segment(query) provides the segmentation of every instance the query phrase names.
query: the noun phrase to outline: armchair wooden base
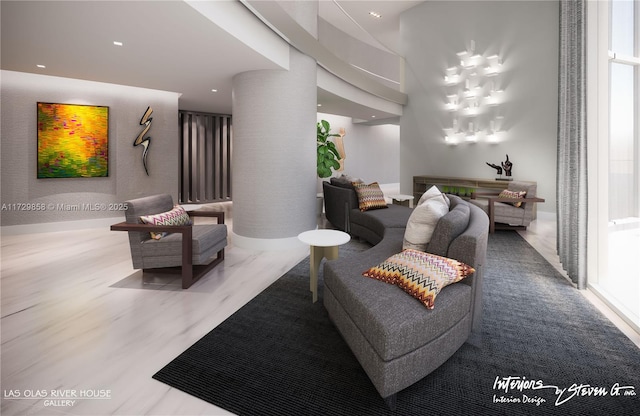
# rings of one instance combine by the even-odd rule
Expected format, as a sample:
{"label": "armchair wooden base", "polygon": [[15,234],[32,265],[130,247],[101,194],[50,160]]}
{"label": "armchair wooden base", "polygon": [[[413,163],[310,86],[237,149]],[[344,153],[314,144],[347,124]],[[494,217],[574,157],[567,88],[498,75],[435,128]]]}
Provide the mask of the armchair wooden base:
{"label": "armchair wooden base", "polygon": [[216,257],[211,263],[204,265],[193,265],[189,268],[184,265],[180,266],[163,268],[142,269],[142,273],[161,274],[180,274],[182,279],[182,289],[187,289],[216,266],[224,260],[224,248],[218,252]]}
{"label": "armchair wooden base", "polygon": [[[224,260],[224,248],[218,252],[216,258],[209,263],[204,265],[193,265],[193,253],[192,249],[193,225],[156,225],[136,223],[121,222],[110,226],[111,231],[146,232],[159,232],[180,233],[182,236],[182,257],[181,266],[173,267],[146,269],[142,271],[167,272],[174,272],[181,269],[182,283],[182,288],[187,289],[208,272]],[[190,216],[216,217],[218,224],[224,224],[224,212],[200,211],[189,212]]]}
{"label": "armchair wooden base", "polygon": [[497,230],[526,230],[528,226],[518,225],[512,225],[501,223],[497,223],[493,222],[493,227],[490,227],[490,233],[494,233]]}

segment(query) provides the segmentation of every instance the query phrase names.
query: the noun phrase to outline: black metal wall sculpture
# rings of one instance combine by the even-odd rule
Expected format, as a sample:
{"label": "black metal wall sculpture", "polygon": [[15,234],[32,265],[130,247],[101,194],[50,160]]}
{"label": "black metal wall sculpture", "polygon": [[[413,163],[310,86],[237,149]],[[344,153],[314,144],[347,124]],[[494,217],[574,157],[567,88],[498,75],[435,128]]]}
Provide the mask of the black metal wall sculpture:
{"label": "black metal wall sculpture", "polygon": [[139,124],[145,126],[135,140],[133,144],[134,147],[142,145],[144,149],[142,156],[143,164],[146,174],[149,176],[147,165],[147,156],[149,148],[150,142],[151,137],[144,137],[151,127],[151,123],[152,119],[151,115],[153,111],[151,107],[149,106],[142,117]]}

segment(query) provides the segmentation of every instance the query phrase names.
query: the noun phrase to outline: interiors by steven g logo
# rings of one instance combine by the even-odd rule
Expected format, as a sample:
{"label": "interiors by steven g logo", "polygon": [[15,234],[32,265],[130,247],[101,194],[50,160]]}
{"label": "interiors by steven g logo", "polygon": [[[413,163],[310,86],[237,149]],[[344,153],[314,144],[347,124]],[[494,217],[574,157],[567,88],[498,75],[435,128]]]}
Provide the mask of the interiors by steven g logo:
{"label": "interiors by steven g logo", "polygon": [[546,390],[550,391],[555,398],[554,402],[554,406],[559,406],[573,399],[583,397],[632,397],[636,396],[635,386],[627,385],[616,383],[610,386],[593,386],[589,384],[582,384],[574,383],[568,387],[562,387],[554,385],[547,385],[542,380],[528,379],[525,377],[511,376],[505,377],[496,376],[493,385],[494,393],[492,399],[493,403],[499,403],[508,404],[517,403],[530,404],[539,406],[548,401],[537,393]]}

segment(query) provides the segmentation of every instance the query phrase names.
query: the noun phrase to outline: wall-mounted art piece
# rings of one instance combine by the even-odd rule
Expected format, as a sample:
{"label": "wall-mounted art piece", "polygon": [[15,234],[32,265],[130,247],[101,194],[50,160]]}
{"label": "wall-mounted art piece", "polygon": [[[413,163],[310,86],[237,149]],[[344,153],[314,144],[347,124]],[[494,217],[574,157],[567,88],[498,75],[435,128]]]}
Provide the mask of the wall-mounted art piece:
{"label": "wall-mounted art piece", "polygon": [[448,114],[444,129],[444,136],[446,144],[455,145],[462,143],[475,143],[482,141],[494,144],[506,138],[503,129],[503,117],[500,106],[505,100],[505,94],[501,86],[501,75],[505,70],[501,56],[496,54],[487,56],[476,53],[475,41],[471,40],[464,51],[456,53],[456,65],[445,69],[444,81],[445,89],[444,108]]}
{"label": "wall-mounted art piece", "polygon": [[151,127],[151,123],[153,119],[151,115],[153,112],[152,108],[149,106],[143,115],[139,123],[140,125],[144,126],[143,130],[139,134],[134,141],[133,146],[136,147],[141,145],[143,148],[142,158],[144,169],[148,177],[149,175],[147,164],[147,156],[149,148],[151,137],[145,137],[145,136]]}
{"label": "wall-mounted art piece", "polygon": [[37,102],[37,178],[63,178],[104,177],[108,175],[109,107],[102,106],[51,103]]}

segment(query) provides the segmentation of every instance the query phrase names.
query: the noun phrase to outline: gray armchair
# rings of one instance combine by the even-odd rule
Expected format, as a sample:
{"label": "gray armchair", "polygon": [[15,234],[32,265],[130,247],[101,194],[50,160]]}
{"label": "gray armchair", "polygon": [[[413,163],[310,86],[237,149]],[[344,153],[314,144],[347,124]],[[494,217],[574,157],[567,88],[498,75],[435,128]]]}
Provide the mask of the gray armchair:
{"label": "gray armchair", "polygon": [[[164,225],[144,224],[141,220],[142,216],[153,215],[171,211],[174,207],[172,197],[167,194],[162,194],[125,201],[127,208],[125,212],[126,222],[112,225],[111,231],[128,231],[133,268],[146,270],[181,267],[182,285],[183,289],[189,288],[192,284],[218,264],[224,260],[224,249],[227,244],[227,228],[224,222],[224,212],[202,211],[189,212],[189,216],[204,216],[217,218],[217,224],[187,225]],[[159,239],[151,238],[150,232],[170,233]]]}
{"label": "gray armchair", "polygon": [[[536,184],[517,182],[510,182],[507,189],[514,192],[527,192],[522,198],[500,198],[498,193],[478,193],[474,194],[469,202],[481,208],[488,214],[489,218],[490,233],[495,232],[495,229],[526,229],[535,217],[535,213],[534,204],[538,202],[545,202],[545,200],[536,196],[537,188]],[[476,199],[479,197],[483,199]]]}

